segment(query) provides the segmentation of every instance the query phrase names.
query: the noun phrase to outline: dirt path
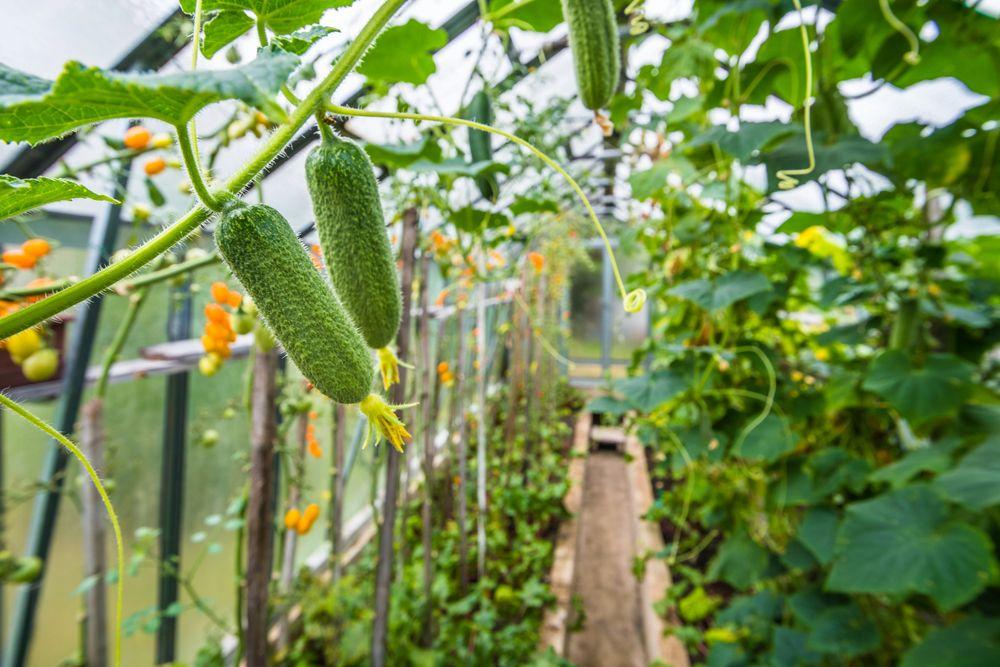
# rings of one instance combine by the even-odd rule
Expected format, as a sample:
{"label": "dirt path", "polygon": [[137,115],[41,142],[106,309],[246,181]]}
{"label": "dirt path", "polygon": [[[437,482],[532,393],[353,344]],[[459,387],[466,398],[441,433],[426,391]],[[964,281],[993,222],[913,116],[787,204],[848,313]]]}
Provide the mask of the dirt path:
{"label": "dirt path", "polygon": [[596,451],[587,458],[582,504],[579,520],[579,539],[576,560],[574,592],[582,599],[585,621],[581,630],[570,634],[567,656],[577,667],[645,667],[648,662],[645,652],[639,586],[631,570],[636,544],[635,519],[626,463],[619,453]]}

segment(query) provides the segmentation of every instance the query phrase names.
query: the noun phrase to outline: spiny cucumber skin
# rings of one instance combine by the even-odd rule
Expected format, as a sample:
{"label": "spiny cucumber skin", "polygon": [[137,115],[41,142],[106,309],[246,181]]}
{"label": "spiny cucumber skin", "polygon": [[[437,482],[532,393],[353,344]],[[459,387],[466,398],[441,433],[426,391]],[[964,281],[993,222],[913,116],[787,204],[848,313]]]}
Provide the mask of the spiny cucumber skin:
{"label": "spiny cucumber skin", "polygon": [[562,0],[563,13],[569,27],[569,41],[575,65],[579,93],[582,101],[587,108],[596,111],[607,107],[618,86],[621,61],[617,22],[612,0]]}
{"label": "spiny cucumber skin", "polygon": [[[468,138],[470,149],[470,156],[473,163],[493,160],[491,135],[484,131],[470,128]],[[490,98],[484,91],[479,91],[473,97],[469,104],[467,112],[467,119],[483,124],[492,125],[494,118]],[[499,198],[499,184],[495,174],[489,174],[475,179],[478,188],[483,197],[494,202]]]}
{"label": "spiny cucumber skin", "polygon": [[215,237],[220,253],[232,272],[251,296],[259,313],[297,367],[317,389],[337,402],[347,404],[358,403],[368,395],[374,378],[374,369],[371,353],[328,285],[313,265],[301,243],[281,214],[270,206],[236,203],[226,208],[216,229]]}
{"label": "spiny cucumber skin", "polygon": [[325,140],[310,152],[306,162],[307,183],[312,201],[318,234],[329,277],[336,293],[370,347],[380,349],[391,343],[399,329],[402,310],[401,290],[393,253],[386,229],[380,197],[372,163],[364,150],[354,142],[334,138]]}

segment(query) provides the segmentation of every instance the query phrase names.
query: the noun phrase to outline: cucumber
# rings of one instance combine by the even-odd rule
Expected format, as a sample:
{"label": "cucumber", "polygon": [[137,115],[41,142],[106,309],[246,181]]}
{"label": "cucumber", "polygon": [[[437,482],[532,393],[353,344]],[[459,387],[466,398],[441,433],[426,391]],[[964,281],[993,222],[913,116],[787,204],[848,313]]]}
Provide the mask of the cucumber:
{"label": "cucumber", "polygon": [[313,265],[304,248],[284,218],[277,210],[265,205],[248,205],[236,201],[226,205],[215,235],[220,253],[232,272],[250,295],[259,314],[297,367],[318,390],[339,403],[358,404],[368,396],[374,377],[373,359],[356,327],[350,321],[336,297]]}
{"label": "cucumber", "polygon": [[386,348],[395,337],[400,325],[402,309],[401,291],[393,252],[389,241],[373,166],[366,152],[354,142],[331,137],[325,139],[309,153],[306,163],[307,183],[312,201],[318,234],[329,277],[336,293],[369,346],[376,349]]}
{"label": "cucumber", "polygon": [[[481,130],[470,128],[468,138],[470,149],[470,156],[473,163],[491,161],[493,157],[492,143],[490,134]],[[494,119],[490,97],[483,91],[479,91],[472,98],[467,108],[466,119],[492,126]],[[495,173],[475,178],[478,189],[483,197],[493,202],[499,198],[499,184]]]}
{"label": "cucumber", "polygon": [[617,22],[612,0],[562,0],[563,15],[567,22],[569,31],[569,42],[575,65],[578,88],[581,100],[588,109],[598,111],[608,105],[618,86],[621,61]]}

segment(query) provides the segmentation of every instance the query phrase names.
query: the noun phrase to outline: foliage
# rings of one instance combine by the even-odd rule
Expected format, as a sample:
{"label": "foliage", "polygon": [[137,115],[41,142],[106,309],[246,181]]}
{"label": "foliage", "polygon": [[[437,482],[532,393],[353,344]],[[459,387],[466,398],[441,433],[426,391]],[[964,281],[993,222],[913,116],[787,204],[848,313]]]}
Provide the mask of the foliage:
{"label": "foliage", "polygon": [[[433,532],[434,567],[433,600],[423,600],[419,500],[403,510],[404,522],[398,552],[409,555],[393,587],[389,652],[393,664],[431,665],[442,664],[557,665],[562,663],[537,651],[540,616],[553,599],[545,580],[552,563],[555,531],[566,510],[561,502],[568,488],[566,459],[570,430],[565,420],[573,413],[573,395],[562,390],[561,409],[543,414],[530,428],[526,419],[513,442],[505,440],[503,429],[508,410],[519,409],[500,398],[490,433],[488,468],[492,471],[487,529],[489,557],[485,579],[476,579],[474,535],[470,535],[469,568],[473,578],[464,594],[459,587],[459,536],[456,522],[447,508],[455,506],[455,480],[444,476],[435,483],[435,524],[445,526]],[[337,585],[324,585],[306,570],[300,574],[295,595],[302,597],[303,630],[279,664],[288,667],[303,665],[366,665],[370,649],[375,552],[370,547]],[[429,647],[422,642],[419,620],[425,612],[427,604],[432,610],[436,636]],[[470,461],[469,479],[475,479],[475,461]],[[470,484],[468,504],[475,504],[474,490]]]}
{"label": "foliage", "polygon": [[[806,14],[816,72],[814,91],[805,91],[804,58],[791,3],[764,0],[739,3],[699,0],[689,21],[654,28],[672,43],[659,59],[638,69],[635,93],[621,93],[611,105],[615,123],[625,123],[636,221],[633,238],[649,252],[648,271],[633,283],[648,289],[653,305],[652,335],[636,354],[632,378],[616,382],[591,408],[628,416],[659,461],[654,472],[669,490],[657,498],[651,518],[670,522],[668,561],[680,582],[667,600],[691,626],[678,630],[697,661],[712,665],[797,665],[846,664],[977,665],[996,660],[997,585],[996,438],[1000,406],[995,390],[998,288],[991,238],[954,233],[966,219],[996,221],[996,128],[998,35],[996,21],[960,2],[890,3],[905,26],[937,26],[937,37],[919,42],[919,59],[904,59],[908,44],[873,2],[822,3],[819,35],[811,12]],[[844,84],[870,73],[872,90],[950,76],[981,96],[956,118],[937,125],[900,121],[875,142],[858,128]],[[777,192],[777,170],[807,165],[802,102],[811,92],[817,168],[802,179],[794,200]],[[770,95],[792,110],[791,123],[750,121]],[[990,54],[991,64],[958,68],[943,65],[972,52]],[[652,95],[667,111],[640,116]],[[812,200],[809,211],[792,204]]]}

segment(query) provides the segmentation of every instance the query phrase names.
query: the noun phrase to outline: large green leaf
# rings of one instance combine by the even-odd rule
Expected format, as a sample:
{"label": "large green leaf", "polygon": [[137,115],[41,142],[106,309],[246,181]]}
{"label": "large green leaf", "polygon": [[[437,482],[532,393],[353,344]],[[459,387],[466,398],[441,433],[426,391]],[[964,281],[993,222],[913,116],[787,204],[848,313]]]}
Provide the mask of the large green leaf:
{"label": "large green leaf", "polygon": [[715,126],[709,130],[696,136],[686,145],[689,149],[712,143],[717,144],[719,148],[742,162],[747,161],[758,154],[760,150],[776,139],[795,133],[798,128],[776,121],[755,123],[749,122],[742,123],[737,131],[731,132],[723,125]]}
{"label": "large green leaf", "polygon": [[433,29],[419,21],[412,19],[406,23],[388,29],[379,37],[356,71],[372,80],[378,80],[389,84],[403,82],[418,85],[425,83],[430,75],[437,71],[432,53],[447,44],[447,32],[442,29]]}
{"label": "large green leaf", "polygon": [[234,69],[163,74],[124,74],[86,67],[78,62],[69,62],[57,79],[41,90],[38,80],[0,65],[0,141],[36,143],[59,136],[85,125],[116,118],[155,118],[174,125],[185,123],[206,105],[229,99],[238,99],[263,110],[274,118],[281,118],[284,114],[273,98],[298,64],[297,56],[275,49],[263,49],[254,61]]}
{"label": "large green leaf", "polygon": [[872,621],[867,618],[856,603],[852,602],[825,610],[811,621],[811,632],[806,643],[807,648],[818,652],[851,658],[867,653],[879,647],[881,640],[879,633]]}
{"label": "large green leaf", "polygon": [[223,11],[215,14],[205,23],[201,48],[201,52],[207,57],[211,57],[220,50],[250,30],[255,24],[254,19],[243,11]]}
{"label": "large green leaf", "polygon": [[892,488],[898,488],[904,485],[917,475],[923,472],[941,472],[951,467],[953,452],[961,441],[956,438],[952,438],[931,445],[926,448],[909,452],[897,461],[876,470],[868,477],[871,482],[888,482]]}
{"label": "large green leaf", "polygon": [[76,182],[64,179],[42,177],[34,179],[23,180],[8,175],[0,174],[0,221],[51,203],[83,198],[114,203],[119,203],[114,199],[108,196],[96,193]]}
{"label": "large green leaf", "polygon": [[852,593],[885,593],[889,594],[920,593],[928,595],[944,610],[950,610],[973,599],[998,575],[990,538],[977,528],[952,519],[947,504],[926,485],[915,485],[888,493],[871,500],[850,504],[837,536],[837,555],[826,582],[828,590]]}
{"label": "large green leaf", "polygon": [[[232,12],[250,11],[268,28],[277,34],[289,34],[299,29],[319,22],[325,12],[330,9],[352,5],[355,0],[203,0],[202,11],[209,12],[218,10]],[[197,0],[181,0],[180,5],[185,12],[193,14]]]}
{"label": "large green leaf", "polygon": [[947,627],[935,629],[929,632],[922,642],[905,653],[900,667],[994,667],[1000,663],[1000,619],[971,616],[960,620]]}
{"label": "large green leaf", "polygon": [[675,372],[668,370],[659,370],[653,372],[622,380],[615,383],[615,389],[623,395],[628,403],[635,409],[643,413],[651,413],[664,403],[687,389],[690,384],[689,379]]}
{"label": "large green leaf", "polygon": [[878,357],[871,365],[863,384],[864,389],[871,391],[885,399],[905,418],[917,425],[935,417],[950,414],[964,402],[972,390],[971,380],[973,371],[971,364],[955,356],[946,354],[930,354],[922,368],[915,368],[905,353],[897,350],[890,350]]}
{"label": "large green leaf", "polygon": [[822,664],[823,656],[818,653],[807,648],[808,633],[802,631],[778,625],[774,630],[771,650],[767,664],[771,667],[809,667]]}
{"label": "large green leaf", "polygon": [[511,223],[510,218],[503,213],[476,208],[468,206],[451,213],[449,220],[459,229],[468,233],[477,233],[483,230],[507,226]]}
{"label": "large green leaf", "polygon": [[787,418],[774,414],[769,414],[757,427],[750,431],[734,450],[734,454],[743,458],[771,463],[777,460],[794,449],[798,439],[797,435],[791,431]]}
{"label": "large green leaf", "polygon": [[798,527],[797,538],[812,554],[823,565],[828,564],[834,555],[836,534],[839,518],[835,509],[822,506],[809,508]]}
{"label": "large green leaf", "polygon": [[685,282],[669,290],[670,294],[692,301],[706,310],[717,311],[725,308],[737,302],[773,289],[770,282],[762,273],[741,270],[728,273],[712,281],[703,279]]}
{"label": "large green leaf", "polygon": [[981,511],[1000,502],[1000,435],[994,435],[991,439],[975,448],[965,456],[955,468],[939,476],[935,482],[935,487],[949,498],[974,510]]}
{"label": "large green leaf", "polygon": [[391,168],[397,168],[406,167],[420,160],[426,160],[433,163],[441,160],[442,152],[436,141],[428,135],[424,135],[419,141],[402,144],[379,144],[369,143],[365,144],[365,148],[374,163],[385,165]]}
{"label": "large green leaf", "polygon": [[745,590],[763,579],[768,570],[770,559],[770,553],[743,533],[737,532],[727,538],[710,564],[707,574],[710,578],[725,581],[740,590]]}

